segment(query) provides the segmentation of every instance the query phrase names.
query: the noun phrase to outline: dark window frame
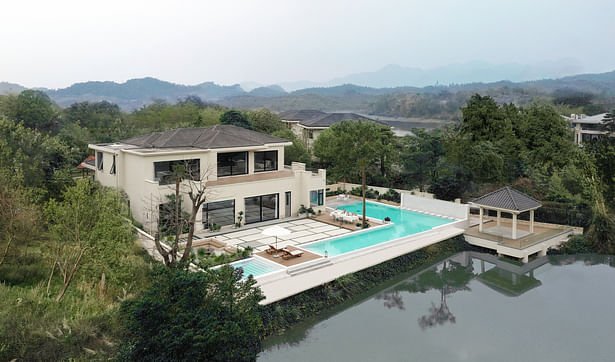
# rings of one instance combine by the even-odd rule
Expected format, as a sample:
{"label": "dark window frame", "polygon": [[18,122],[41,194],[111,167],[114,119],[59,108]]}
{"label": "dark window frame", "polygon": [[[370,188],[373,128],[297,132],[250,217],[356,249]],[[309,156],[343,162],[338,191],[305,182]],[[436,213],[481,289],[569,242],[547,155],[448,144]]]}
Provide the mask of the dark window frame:
{"label": "dark window frame", "polygon": [[[200,181],[200,159],[177,160],[165,161],[161,161],[153,162],[154,166],[154,181],[156,181],[161,185],[167,185],[175,183],[175,178],[172,173],[174,165],[183,165],[188,167],[189,179],[196,181]],[[168,167],[164,167],[162,166],[168,163]],[[157,170],[157,166],[159,166],[159,170]]]}
{"label": "dark window frame", "polygon": [[[210,226],[209,214],[210,210],[209,211],[210,204],[218,204],[232,202],[232,222],[225,224],[221,224],[213,223],[220,226],[235,225],[235,218],[236,206],[235,199],[231,199],[229,200],[224,200],[213,202],[205,203],[202,208],[202,221],[204,228],[209,228]],[[222,208],[217,208],[210,211],[224,209]],[[227,210],[231,207],[226,207]]]}
{"label": "dark window frame", "polygon": [[110,169],[110,174],[116,174],[116,155],[112,155],[113,159],[112,165]]}
{"label": "dark window frame", "polygon": [[[310,202],[310,207],[316,206],[320,206],[324,205],[324,189],[318,189],[316,190],[310,190],[309,200]],[[315,195],[315,202],[312,201],[312,195]]]}
{"label": "dark window frame", "polygon": [[[272,150],[270,151],[262,151],[254,152],[254,172],[278,171],[278,150]],[[257,156],[263,156],[262,163],[264,168],[257,168]],[[271,167],[267,167],[267,160],[273,160],[273,164]],[[274,155],[274,157],[268,157],[268,155]]]}
{"label": "dark window frame", "polygon": [[[249,160],[247,151],[240,152],[231,152],[217,153],[217,177],[225,177],[232,176],[245,175],[249,173]],[[234,155],[244,154],[245,165],[244,170],[236,170],[235,167],[239,168],[233,164],[237,162],[233,159]],[[230,160],[224,160],[226,164],[222,167],[230,167],[230,173],[225,173],[221,172],[221,157],[228,157]]]}
{"label": "dark window frame", "polygon": [[97,163],[97,170],[103,170],[104,165],[103,162],[103,152],[99,151],[97,151],[96,159]]}
{"label": "dark window frame", "polygon": [[[260,222],[279,219],[280,209],[280,193],[271,193],[273,194],[268,194],[248,197],[244,198],[244,207],[245,209],[246,200],[251,199],[259,199],[259,219],[254,221],[249,221],[248,218],[247,208],[244,212],[245,222],[246,225]],[[276,204],[275,208],[276,212],[274,218],[263,219],[263,197],[267,197],[269,196],[275,196],[276,200]]]}

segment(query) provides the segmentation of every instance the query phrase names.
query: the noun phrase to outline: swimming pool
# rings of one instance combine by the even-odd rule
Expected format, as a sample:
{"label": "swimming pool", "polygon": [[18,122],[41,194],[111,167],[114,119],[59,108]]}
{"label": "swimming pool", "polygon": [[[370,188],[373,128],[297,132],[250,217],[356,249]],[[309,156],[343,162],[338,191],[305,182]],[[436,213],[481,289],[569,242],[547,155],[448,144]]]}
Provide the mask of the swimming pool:
{"label": "swimming pool", "polygon": [[[403,237],[432,229],[434,227],[450,223],[456,221],[451,219],[409,211],[379,203],[366,202],[366,216],[382,220],[388,216],[394,225],[386,227],[382,227],[358,233],[354,233],[341,237],[313,243],[301,247],[305,249],[322,255],[335,256]],[[358,202],[338,208],[362,215],[362,203]]]}
{"label": "swimming pool", "polygon": [[244,271],[243,279],[246,279],[251,273],[254,277],[269,273],[283,268],[281,266],[277,266],[262,260],[255,258],[251,258],[229,264],[234,268],[242,267]]}

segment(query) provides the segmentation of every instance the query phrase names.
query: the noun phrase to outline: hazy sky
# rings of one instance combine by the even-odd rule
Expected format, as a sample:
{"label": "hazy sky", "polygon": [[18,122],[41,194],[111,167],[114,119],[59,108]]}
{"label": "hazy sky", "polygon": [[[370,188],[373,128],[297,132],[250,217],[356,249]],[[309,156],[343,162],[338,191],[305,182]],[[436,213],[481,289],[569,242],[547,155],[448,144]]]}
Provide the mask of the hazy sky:
{"label": "hazy sky", "polygon": [[615,70],[615,0],[554,1],[526,0],[507,1],[485,0],[366,1],[352,0],[259,1],[205,0],[200,1],[66,0],[43,1],[3,0],[0,6],[0,81],[15,82],[27,86],[64,87],[78,81],[97,80],[124,81],[131,78],[150,76],[185,84],[194,84],[206,81],[228,84],[250,81],[265,83],[299,80],[324,81],[351,73],[376,70],[387,64],[427,68],[475,60],[497,63],[514,62],[528,64],[574,57],[586,73]]}

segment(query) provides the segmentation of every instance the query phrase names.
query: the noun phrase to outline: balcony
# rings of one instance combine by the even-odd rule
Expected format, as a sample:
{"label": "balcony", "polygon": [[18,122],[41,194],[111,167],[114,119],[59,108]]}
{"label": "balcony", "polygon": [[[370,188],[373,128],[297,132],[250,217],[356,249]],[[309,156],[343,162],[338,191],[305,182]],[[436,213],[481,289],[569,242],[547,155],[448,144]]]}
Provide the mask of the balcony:
{"label": "balcony", "polygon": [[289,178],[294,176],[293,172],[289,170],[284,170],[280,171],[276,171],[257,173],[245,175],[223,177],[219,178],[215,181],[211,181],[207,182],[207,186],[219,186],[253,182],[272,180],[283,178]]}

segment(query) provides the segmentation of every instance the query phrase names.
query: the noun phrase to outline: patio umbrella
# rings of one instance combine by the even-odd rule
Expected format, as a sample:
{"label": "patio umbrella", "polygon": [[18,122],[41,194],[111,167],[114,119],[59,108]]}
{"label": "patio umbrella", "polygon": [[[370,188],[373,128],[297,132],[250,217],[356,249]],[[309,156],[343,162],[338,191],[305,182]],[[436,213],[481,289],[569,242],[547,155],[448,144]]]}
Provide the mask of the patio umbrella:
{"label": "patio umbrella", "polygon": [[282,227],[275,225],[274,226],[266,228],[262,231],[262,234],[268,236],[275,236],[276,240],[275,245],[277,251],[277,240],[278,236],[283,236],[291,234],[291,231]]}

